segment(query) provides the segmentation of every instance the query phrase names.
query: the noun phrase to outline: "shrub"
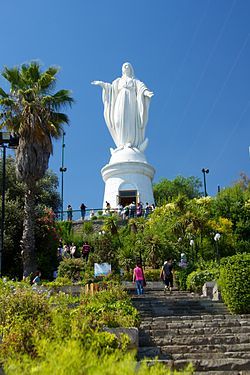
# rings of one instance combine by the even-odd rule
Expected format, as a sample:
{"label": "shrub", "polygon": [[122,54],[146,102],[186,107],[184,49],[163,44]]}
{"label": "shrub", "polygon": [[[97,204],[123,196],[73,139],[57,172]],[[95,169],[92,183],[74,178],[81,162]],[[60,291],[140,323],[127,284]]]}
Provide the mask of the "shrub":
{"label": "shrub", "polygon": [[179,266],[175,272],[175,282],[177,286],[180,290],[187,290],[187,279],[188,275],[196,269],[195,265],[194,265],[190,263],[186,268],[180,268]]}
{"label": "shrub", "polygon": [[160,274],[161,270],[159,269],[145,269],[144,272],[145,277],[146,281],[159,281],[160,279]]}
{"label": "shrub", "polygon": [[58,233],[65,243],[69,243],[72,242],[73,231],[72,230],[72,222],[70,221],[59,221],[55,223],[58,229]]}
{"label": "shrub", "polygon": [[48,302],[45,296],[40,294],[35,293],[29,288],[20,288],[18,287],[8,292],[1,294],[0,301],[0,313],[3,336],[3,341],[1,345],[1,360],[3,360],[4,356],[14,356],[16,352],[34,354],[34,342],[32,333],[37,335],[44,334],[47,329],[49,320],[49,311],[50,311]]}
{"label": "shrub", "polygon": [[103,290],[93,296],[87,295],[82,295],[81,306],[79,312],[80,316],[84,316],[89,319],[89,323],[93,326],[98,326],[119,327],[117,326],[125,327],[138,326],[139,322],[139,314],[137,310],[133,307],[127,293],[123,290],[117,285],[111,285],[108,290]]}
{"label": "shrub", "polygon": [[219,284],[221,288],[222,297],[231,312],[236,313],[250,313],[250,254],[238,254],[231,257],[225,258],[221,260],[220,275]]}
{"label": "shrub", "polygon": [[191,272],[187,277],[186,283],[188,291],[193,291],[199,293],[202,291],[202,286],[203,288],[204,283],[215,280],[218,276],[218,269],[211,269],[209,270],[199,270]]}
{"label": "shrub", "polygon": [[94,232],[94,228],[93,223],[89,221],[85,221],[82,226],[82,230],[83,234],[87,234],[88,235],[93,233]]}
{"label": "shrub", "polygon": [[79,281],[83,276],[85,268],[86,263],[81,259],[63,259],[65,260],[61,261],[58,269],[58,276],[63,278],[67,278],[75,281]]}
{"label": "shrub", "polygon": [[[1,354],[0,362],[6,375],[36,374],[75,375],[81,374],[92,375],[110,374],[117,375],[121,373],[125,375],[135,374],[140,375],[157,375],[170,374],[166,367],[160,364],[149,366],[144,362],[139,365],[135,359],[134,353],[125,353],[128,341],[128,337],[122,334],[119,338],[112,334],[102,330],[103,325],[108,326],[134,326],[138,324],[138,313],[133,307],[127,293],[117,286],[111,286],[109,290],[100,292],[93,296],[87,295],[80,296],[80,306],[78,299],[72,301],[72,297],[62,294],[54,295],[50,298],[46,295],[35,293],[30,286],[22,284],[20,288],[18,283],[0,282],[0,329],[2,333]],[[189,369],[174,373],[179,374],[193,374],[190,366]]]}
{"label": "shrub", "polygon": [[[22,357],[7,362],[4,368],[6,375],[16,374],[15,375],[32,374],[37,375],[41,374],[46,375],[98,375],[134,375],[168,375],[173,374],[172,370],[166,368],[166,366],[160,363],[153,364],[149,366],[146,362],[141,362],[139,366],[132,353],[128,353],[124,354],[122,351],[116,350],[110,355],[103,353],[99,355],[94,351],[86,351],[79,340],[70,340],[63,343],[58,341],[54,342],[40,342],[40,359],[34,358]],[[182,371],[175,370],[174,374],[178,375],[182,374],[189,375],[193,374],[193,369],[190,364],[186,369]]]}

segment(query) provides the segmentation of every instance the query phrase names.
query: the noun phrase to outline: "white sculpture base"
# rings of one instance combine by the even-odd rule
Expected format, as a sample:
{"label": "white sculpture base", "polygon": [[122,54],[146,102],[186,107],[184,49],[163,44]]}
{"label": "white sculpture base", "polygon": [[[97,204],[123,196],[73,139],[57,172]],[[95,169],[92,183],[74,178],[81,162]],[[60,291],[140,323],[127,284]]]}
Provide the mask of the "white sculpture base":
{"label": "white sculpture base", "polygon": [[152,183],[155,171],[153,167],[147,163],[145,155],[137,149],[128,147],[120,149],[112,150],[112,155],[108,165],[103,167],[101,171],[103,179],[105,183],[105,190],[103,204],[104,209],[106,206],[106,201],[109,202],[112,208],[116,208],[119,202],[123,205],[132,201],[152,204],[154,201]]}

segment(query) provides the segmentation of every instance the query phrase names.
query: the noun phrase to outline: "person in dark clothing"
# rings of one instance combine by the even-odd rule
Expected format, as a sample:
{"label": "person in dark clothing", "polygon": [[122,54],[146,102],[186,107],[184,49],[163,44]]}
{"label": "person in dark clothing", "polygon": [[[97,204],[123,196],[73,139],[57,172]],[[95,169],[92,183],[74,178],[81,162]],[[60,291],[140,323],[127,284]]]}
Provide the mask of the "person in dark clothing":
{"label": "person in dark clothing", "polygon": [[91,248],[89,244],[87,243],[89,242],[85,242],[82,247],[82,255],[83,259],[85,259],[87,263],[89,255],[89,254],[91,250]]}
{"label": "person in dark clothing", "polygon": [[164,264],[161,270],[161,274],[160,276],[163,281],[165,285],[164,289],[164,293],[166,293],[168,289],[172,294],[173,282],[173,263],[172,258],[168,258],[166,262],[164,262]]}
{"label": "person in dark clothing", "polygon": [[67,208],[67,219],[68,221],[72,221],[73,214],[73,210],[71,205],[68,205]]}
{"label": "person in dark clothing", "polygon": [[83,202],[80,206],[81,214],[81,220],[84,221],[86,212],[86,208],[87,208]]}

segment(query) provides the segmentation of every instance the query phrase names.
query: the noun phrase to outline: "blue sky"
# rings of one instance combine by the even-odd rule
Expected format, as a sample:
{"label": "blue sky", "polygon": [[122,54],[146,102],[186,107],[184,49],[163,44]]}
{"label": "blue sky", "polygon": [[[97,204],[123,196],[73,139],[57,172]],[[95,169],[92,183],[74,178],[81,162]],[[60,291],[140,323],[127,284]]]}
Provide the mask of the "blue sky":
{"label": "blue sky", "polygon": [[[10,67],[34,60],[40,61],[46,68],[53,64],[61,67],[57,88],[71,89],[77,103],[67,112],[70,118],[70,126],[65,128],[65,164],[67,171],[64,176],[64,208],[69,203],[77,210],[82,201],[90,208],[102,206],[104,187],[100,171],[108,162],[110,157],[109,147],[115,147],[104,121],[101,89],[90,84],[93,79],[109,82],[120,76],[122,63],[128,61],[132,63],[136,77],[144,82],[155,94],[152,100],[146,134],[149,139],[149,145],[145,152],[149,163],[156,169],[154,183],[165,177],[171,179],[178,175],[203,177],[201,168],[210,168],[207,177],[207,190],[210,195],[216,194],[217,186],[227,187],[237,180],[241,171],[249,175],[250,161],[248,149],[250,144],[250,6],[249,0],[106,0],[21,0],[1,0],[0,68],[6,65]],[[54,143],[54,153],[50,161],[50,168],[60,176],[59,170],[61,163],[61,140]],[[4,80],[0,77],[0,86],[6,87]]]}

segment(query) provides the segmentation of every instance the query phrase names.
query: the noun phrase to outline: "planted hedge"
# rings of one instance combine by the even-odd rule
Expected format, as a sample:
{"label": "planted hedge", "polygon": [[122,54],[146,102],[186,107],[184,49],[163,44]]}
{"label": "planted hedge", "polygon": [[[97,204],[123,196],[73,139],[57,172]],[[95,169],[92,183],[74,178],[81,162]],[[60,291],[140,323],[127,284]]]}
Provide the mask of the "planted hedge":
{"label": "planted hedge", "polygon": [[222,297],[225,303],[229,309],[232,313],[250,313],[250,254],[238,254],[231,257],[224,258],[221,262],[219,284],[221,289]]}

